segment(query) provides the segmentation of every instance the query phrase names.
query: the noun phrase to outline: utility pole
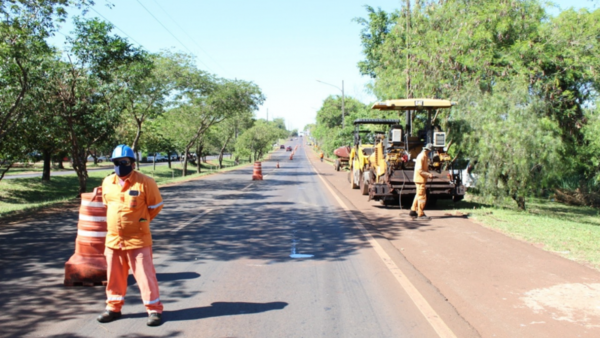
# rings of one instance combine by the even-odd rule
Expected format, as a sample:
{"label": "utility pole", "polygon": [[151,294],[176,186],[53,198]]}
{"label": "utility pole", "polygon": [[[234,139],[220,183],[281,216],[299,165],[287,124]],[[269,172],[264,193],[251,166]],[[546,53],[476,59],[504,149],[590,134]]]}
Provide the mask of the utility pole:
{"label": "utility pole", "polygon": [[345,129],[345,110],[344,87],[344,82],[342,79],[342,90],[341,88],[342,94],[342,129]]}

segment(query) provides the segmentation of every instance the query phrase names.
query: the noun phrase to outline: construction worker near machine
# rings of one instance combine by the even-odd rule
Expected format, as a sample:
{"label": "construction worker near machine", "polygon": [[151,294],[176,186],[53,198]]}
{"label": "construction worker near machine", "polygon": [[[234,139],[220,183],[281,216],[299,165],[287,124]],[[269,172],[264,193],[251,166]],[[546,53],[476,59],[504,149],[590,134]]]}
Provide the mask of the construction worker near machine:
{"label": "construction worker near machine", "polygon": [[107,209],[107,229],[105,253],[107,263],[106,310],[96,319],[102,323],[108,323],[121,317],[121,309],[123,305],[127,289],[127,277],[131,269],[139,287],[142,299],[149,316],[147,326],[159,326],[162,322],[162,316],[163,306],[160,300],[158,284],[152,256],[152,239],[150,229],[150,222],[156,217],[163,207],[163,202],[156,182],[151,178],[135,170],[135,156],[131,148],[125,145],[118,145],[113,151],[111,159],[114,163],[115,173],[105,178],[102,185],[102,194],[103,202]]}
{"label": "construction worker near machine", "polygon": [[324,156],[324,154],[322,150],[320,153],[320,161],[323,162]]}
{"label": "construction worker near machine", "polygon": [[416,186],[416,193],[409,215],[411,217],[415,217],[419,220],[431,220],[431,218],[425,215],[424,210],[427,198],[426,191],[426,186],[427,180],[435,177],[434,175],[428,172],[429,164],[429,154],[433,148],[433,144],[428,143],[417,157],[415,162],[414,175],[413,179]]}

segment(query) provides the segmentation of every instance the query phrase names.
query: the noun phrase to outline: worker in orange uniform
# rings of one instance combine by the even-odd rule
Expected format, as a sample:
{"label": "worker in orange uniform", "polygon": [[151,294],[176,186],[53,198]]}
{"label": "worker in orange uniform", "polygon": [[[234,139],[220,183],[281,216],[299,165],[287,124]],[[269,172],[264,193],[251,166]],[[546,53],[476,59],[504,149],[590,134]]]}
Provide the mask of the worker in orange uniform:
{"label": "worker in orange uniform", "polygon": [[428,172],[429,164],[429,154],[434,146],[429,142],[423,149],[421,153],[417,156],[414,171],[414,175],[413,179],[416,186],[416,193],[409,216],[415,217],[419,220],[430,220],[431,218],[425,215],[424,210],[427,198],[426,193],[426,186],[427,180],[435,177],[434,175]]}
{"label": "worker in orange uniform", "polygon": [[105,255],[107,262],[107,284],[106,288],[107,300],[106,310],[96,319],[103,324],[121,318],[121,309],[123,305],[127,289],[127,277],[131,269],[139,287],[143,302],[149,315],[147,326],[159,326],[162,322],[162,316],[163,306],[160,300],[158,284],[152,256],[152,239],[150,229],[150,223],[158,214],[164,205],[156,182],[151,178],[135,170],[135,157],[131,148],[125,145],[118,145],[113,151],[111,159],[114,163],[115,173],[105,178],[102,185],[102,192],[103,202],[107,208],[107,229]]}
{"label": "worker in orange uniform", "polygon": [[324,154],[321,150],[320,155],[320,161],[323,162],[324,156]]}

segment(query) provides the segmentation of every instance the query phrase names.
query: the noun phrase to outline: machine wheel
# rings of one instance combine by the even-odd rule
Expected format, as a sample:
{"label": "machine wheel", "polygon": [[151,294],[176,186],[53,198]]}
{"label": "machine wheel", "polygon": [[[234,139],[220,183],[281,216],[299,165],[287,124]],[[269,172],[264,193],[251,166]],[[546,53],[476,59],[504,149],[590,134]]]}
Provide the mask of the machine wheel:
{"label": "machine wheel", "polygon": [[369,189],[368,185],[365,181],[363,175],[360,179],[360,191],[362,195],[368,195],[369,193]]}
{"label": "machine wheel", "polygon": [[340,171],[341,164],[339,159],[336,159],[334,166],[335,171]]}
{"label": "machine wheel", "polygon": [[459,201],[463,200],[464,196],[462,195],[454,195],[452,198],[453,202],[461,202]]}
{"label": "machine wheel", "polygon": [[360,181],[360,171],[358,170],[353,170],[351,173],[350,179],[351,181],[351,188],[354,189],[358,189],[359,187],[360,186],[356,183]]}

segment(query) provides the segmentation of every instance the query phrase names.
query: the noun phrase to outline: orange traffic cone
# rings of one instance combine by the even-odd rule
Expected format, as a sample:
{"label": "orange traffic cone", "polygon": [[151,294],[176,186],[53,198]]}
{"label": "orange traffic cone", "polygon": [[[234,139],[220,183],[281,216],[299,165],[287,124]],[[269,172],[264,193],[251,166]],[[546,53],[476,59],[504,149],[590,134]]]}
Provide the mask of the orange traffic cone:
{"label": "orange traffic cone", "polygon": [[293,160],[293,151],[290,155],[290,158],[288,159]]}
{"label": "orange traffic cone", "polygon": [[106,209],[102,201],[102,188],[97,186],[92,193],[85,193],[81,194],[81,205],[80,209],[75,251],[74,255],[65,264],[65,274],[64,285],[69,286],[82,285],[86,286],[99,285],[104,284],[107,279],[107,266],[104,254],[105,244],[105,239],[107,231],[106,216]]}
{"label": "orange traffic cone", "polygon": [[280,168],[279,161],[277,161],[276,168]]}
{"label": "orange traffic cone", "polygon": [[263,180],[262,173],[261,162],[257,161],[254,164],[254,169],[253,173],[252,180]]}

